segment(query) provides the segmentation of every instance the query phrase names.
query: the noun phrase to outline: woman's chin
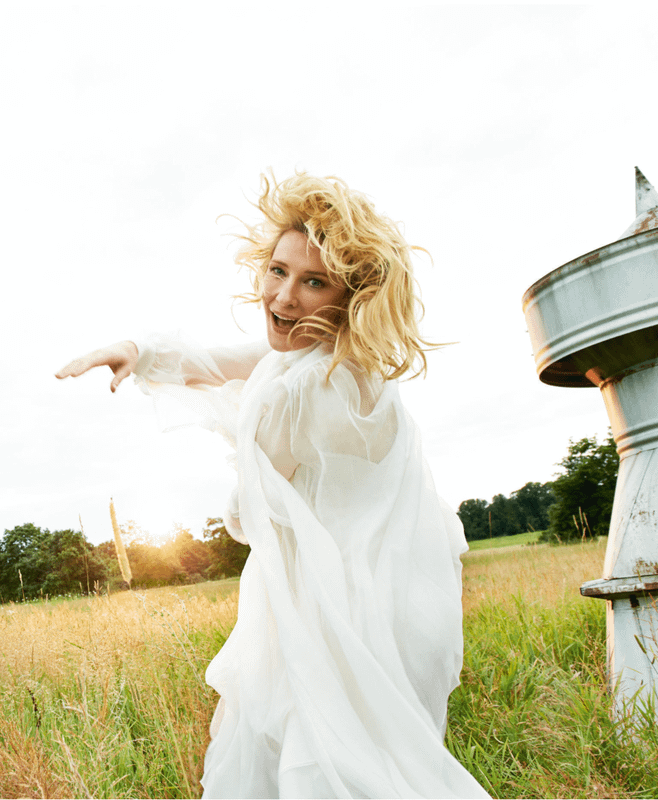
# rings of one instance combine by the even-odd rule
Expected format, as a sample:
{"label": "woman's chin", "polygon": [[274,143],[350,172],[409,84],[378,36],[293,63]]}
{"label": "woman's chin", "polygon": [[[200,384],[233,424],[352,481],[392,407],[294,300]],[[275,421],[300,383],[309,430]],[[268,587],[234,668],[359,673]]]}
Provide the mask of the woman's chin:
{"label": "woman's chin", "polygon": [[305,337],[294,336],[290,336],[288,331],[278,331],[275,326],[268,326],[268,341],[272,349],[279,352],[285,352],[298,349],[306,345],[299,345],[299,340]]}

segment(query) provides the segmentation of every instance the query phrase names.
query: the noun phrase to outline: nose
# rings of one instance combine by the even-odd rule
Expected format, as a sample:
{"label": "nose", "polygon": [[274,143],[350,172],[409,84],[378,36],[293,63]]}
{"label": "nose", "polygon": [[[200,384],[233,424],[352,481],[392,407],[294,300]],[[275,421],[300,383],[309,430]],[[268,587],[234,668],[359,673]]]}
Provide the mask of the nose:
{"label": "nose", "polygon": [[293,307],[297,305],[297,293],[294,281],[288,277],[279,283],[279,289],[277,293],[277,301],[287,307]]}

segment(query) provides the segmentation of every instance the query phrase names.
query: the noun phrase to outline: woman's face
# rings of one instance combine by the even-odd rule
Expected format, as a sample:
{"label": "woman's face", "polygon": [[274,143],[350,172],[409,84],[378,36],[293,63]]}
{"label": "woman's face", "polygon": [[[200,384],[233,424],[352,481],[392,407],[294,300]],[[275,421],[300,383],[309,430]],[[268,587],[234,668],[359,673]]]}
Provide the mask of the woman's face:
{"label": "woman's face", "polygon": [[301,349],[313,343],[314,339],[304,335],[304,326],[297,323],[303,316],[322,316],[328,319],[335,315],[335,309],[328,309],[323,313],[325,307],[343,305],[346,290],[331,283],[326,269],[322,263],[319,249],[312,244],[305,235],[295,230],[289,230],[282,235],[275,248],[264,279],[263,303],[266,319],[268,341],[273,350],[282,352]]}

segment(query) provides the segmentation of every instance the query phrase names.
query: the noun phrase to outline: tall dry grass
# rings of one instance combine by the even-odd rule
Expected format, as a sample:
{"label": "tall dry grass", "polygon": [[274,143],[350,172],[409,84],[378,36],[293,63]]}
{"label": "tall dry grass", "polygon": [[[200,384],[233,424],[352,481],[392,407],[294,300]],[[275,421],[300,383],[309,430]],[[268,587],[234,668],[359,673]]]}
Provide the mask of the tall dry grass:
{"label": "tall dry grass", "polygon": [[0,728],[0,797],[197,797],[209,723],[217,697],[205,684],[203,672],[234,626],[237,613],[237,581],[231,580],[176,589],[159,589],[66,601],[0,606],[0,704],[4,724]]}
{"label": "tall dry grass", "polygon": [[[68,601],[0,606],[0,797],[198,797],[208,728],[217,698],[202,679],[205,667],[223,644],[237,617],[237,580]],[[646,753],[658,749],[654,726],[647,725],[636,739],[624,738],[611,719],[605,684],[604,603],[579,597],[578,588],[583,581],[601,576],[604,542],[556,548],[539,546],[470,553],[464,558],[465,660],[461,687],[451,695],[448,746],[495,797],[649,797],[658,795],[658,769]]]}
{"label": "tall dry grass", "polygon": [[536,601],[547,607],[555,607],[567,601],[586,602],[579,596],[579,587],[583,582],[601,577],[607,539],[602,538],[595,541],[561,547],[543,544],[468,552],[464,558],[464,580],[463,601],[465,616],[474,611],[483,603],[492,602],[510,608],[515,602],[513,598],[520,597],[525,601]]}
{"label": "tall dry grass", "polygon": [[453,752],[495,797],[649,798],[658,796],[658,740],[653,710],[638,707],[638,721],[630,735],[626,726],[614,720],[606,681],[605,602],[581,597],[578,588],[584,581],[600,577],[605,551],[605,541],[560,547],[541,546],[467,555],[465,559],[465,656],[461,687],[451,695],[448,743]]}

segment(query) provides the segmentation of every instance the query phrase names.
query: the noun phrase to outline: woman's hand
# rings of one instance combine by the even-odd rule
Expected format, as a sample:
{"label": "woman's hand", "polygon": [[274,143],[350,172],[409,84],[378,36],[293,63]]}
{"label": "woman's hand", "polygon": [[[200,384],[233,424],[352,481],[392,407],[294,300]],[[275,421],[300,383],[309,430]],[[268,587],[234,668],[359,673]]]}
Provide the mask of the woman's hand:
{"label": "woman's hand", "polygon": [[110,387],[111,392],[115,392],[122,380],[130,375],[135,369],[138,359],[138,351],[136,345],[130,341],[122,341],[104,348],[99,349],[74,360],[57,372],[54,376],[60,379],[70,376],[77,377],[93,368],[108,365],[114,374]]}

